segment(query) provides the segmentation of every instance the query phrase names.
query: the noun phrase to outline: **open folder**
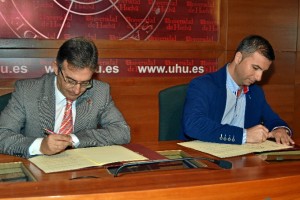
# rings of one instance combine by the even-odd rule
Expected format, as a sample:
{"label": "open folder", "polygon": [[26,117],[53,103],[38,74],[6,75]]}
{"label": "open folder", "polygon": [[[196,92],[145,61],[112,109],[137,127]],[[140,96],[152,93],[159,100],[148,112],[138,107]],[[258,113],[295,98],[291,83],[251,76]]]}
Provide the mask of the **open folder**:
{"label": "open folder", "polygon": [[268,140],[262,143],[254,143],[256,144],[247,143],[242,145],[234,144],[225,144],[215,143],[205,142],[197,140],[193,140],[195,141],[184,142],[178,143],[179,145],[190,148],[209,154],[213,155],[220,158],[226,158],[230,157],[243,155],[251,153],[264,152],[269,151],[273,151],[294,148],[291,146],[289,146],[281,144],[277,144],[276,142],[270,141]]}
{"label": "open folder", "polygon": [[70,149],[58,154],[49,156],[45,155],[42,155],[31,158],[28,160],[30,161],[46,173],[58,172],[72,170],[80,169],[90,167],[101,166],[112,163],[119,162],[129,161],[148,160],[148,158],[123,146],[117,145],[113,145],[111,146],[95,147],[75,149]]}

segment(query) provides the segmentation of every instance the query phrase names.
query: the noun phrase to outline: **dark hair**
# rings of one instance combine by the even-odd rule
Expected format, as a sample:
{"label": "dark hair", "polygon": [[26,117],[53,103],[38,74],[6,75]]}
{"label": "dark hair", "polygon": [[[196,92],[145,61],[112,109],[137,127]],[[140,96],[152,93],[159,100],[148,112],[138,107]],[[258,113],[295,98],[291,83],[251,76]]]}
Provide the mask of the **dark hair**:
{"label": "dark hair", "polygon": [[241,52],[244,58],[245,57],[246,57],[253,53],[257,51],[259,53],[270,60],[270,61],[274,61],[275,59],[275,54],[273,49],[271,45],[268,40],[267,40],[261,36],[257,35],[251,35],[246,37],[240,42],[240,43],[236,50],[236,52]]}
{"label": "dark hair", "polygon": [[77,68],[89,68],[93,71],[95,71],[98,65],[98,52],[97,48],[92,40],[82,37],[76,37],[68,40],[63,43],[59,50],[57,54],[56,61],[58,66],[62,68],[62,64],[65,60],[74,67]]}

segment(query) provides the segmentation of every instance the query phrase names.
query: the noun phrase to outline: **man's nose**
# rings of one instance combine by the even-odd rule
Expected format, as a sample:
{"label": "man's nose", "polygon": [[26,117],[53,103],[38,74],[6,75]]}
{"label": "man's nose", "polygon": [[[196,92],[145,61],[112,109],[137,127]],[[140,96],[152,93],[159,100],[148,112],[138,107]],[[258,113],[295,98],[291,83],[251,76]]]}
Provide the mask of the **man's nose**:
{"label": "man's nose", "polygon": [[75,86],[74,84],[73,91],[75,94],[79,94],[81,90],[81,85],[80,84],[76,84]]}
{"label": "man's nose", "polygon": [[263,71],[259,70],[257,72],[256,70],[255,77],[256,81],[260,81],[262,79]]}

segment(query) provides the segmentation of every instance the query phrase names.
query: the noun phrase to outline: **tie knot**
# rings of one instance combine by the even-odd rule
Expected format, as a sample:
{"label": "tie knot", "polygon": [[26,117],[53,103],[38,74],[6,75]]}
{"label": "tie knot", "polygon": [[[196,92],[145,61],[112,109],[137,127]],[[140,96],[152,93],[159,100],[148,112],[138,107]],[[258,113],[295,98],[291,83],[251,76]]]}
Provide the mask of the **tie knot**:
{"label": "tie knot", "polygon": [[72,104],[73,100],[67,99],[66,98],[67,104]]}

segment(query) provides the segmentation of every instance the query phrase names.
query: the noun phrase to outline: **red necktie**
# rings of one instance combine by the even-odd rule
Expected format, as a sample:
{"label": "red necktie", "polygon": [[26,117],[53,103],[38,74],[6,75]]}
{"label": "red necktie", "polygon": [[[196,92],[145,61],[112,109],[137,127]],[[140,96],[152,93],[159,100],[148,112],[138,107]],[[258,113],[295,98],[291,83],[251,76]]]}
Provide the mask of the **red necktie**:
{"label": "red necktie", "polygon": [[72,102],[74,101],[66,99],[68,100],[67,101],[65,109],[64,115],[59,132],[59,134],[71,134],[73,131],[73,127],[72,110]]}

